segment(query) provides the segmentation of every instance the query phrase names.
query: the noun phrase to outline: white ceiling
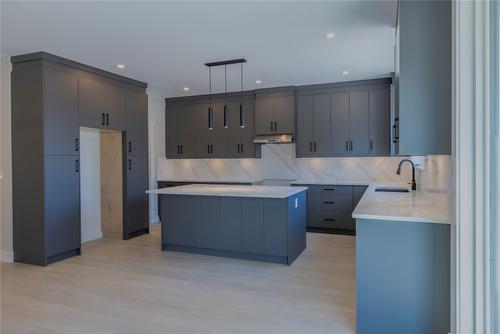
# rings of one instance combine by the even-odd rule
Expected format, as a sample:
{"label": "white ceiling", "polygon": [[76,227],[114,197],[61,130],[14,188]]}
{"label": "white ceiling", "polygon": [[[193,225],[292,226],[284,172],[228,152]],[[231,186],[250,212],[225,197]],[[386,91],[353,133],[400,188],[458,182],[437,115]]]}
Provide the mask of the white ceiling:
{"label": "white ceiling", "polygon": [[[295,1],[265,2],[211,2],[128,2],[122,1],[100,2],[47,2],[1,1],[1,54],[16,55],[31,52],[44,51],[147,82],[151,90],[166,97],[208,93],[208,72],[204,62],[244,57],[249,61],[244,66],[244,88],[323,83],[385,76],[393,70],[394,27],[396,12],[396,1],[355,1],[299,2]],[[228,66],[228,90],[239,90],[239,65]],[[223,91],[223,67],[213,72],[214,91]],[[332,31],[337,34],[333,40],[326,39],[325,34]],[[123,71],[116,68],[118,62],[127,65]],[[187,93],[182,90],[185,85],[192,89]],[[340,73],[345,70],[351,71],[347,77]],[[258,79],[264,81],[260,86],[254,82]]]}

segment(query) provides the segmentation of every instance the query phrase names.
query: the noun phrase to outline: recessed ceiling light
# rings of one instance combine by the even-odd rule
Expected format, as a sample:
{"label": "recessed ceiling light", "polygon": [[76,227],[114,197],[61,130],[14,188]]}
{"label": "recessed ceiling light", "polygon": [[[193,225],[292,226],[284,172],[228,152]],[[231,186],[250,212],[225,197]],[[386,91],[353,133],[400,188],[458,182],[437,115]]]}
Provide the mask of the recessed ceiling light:
{"label": "recessed ceiling light", "polygon": [[188,91],[191,89],[188,87],[184,87],[183,89],[184,91]]}
{"label": "recessed ceiling light", "polygon": [[351,73],[348,71],[342,71],[342,75],[348,75]]}
{"label": "recessed ceiling light", "polygon": [[326,38],[328,39],[332,39],[336,37],[336,34],[334,32],[330,32],[326,34]]}
{"label": "recessed ceiling light", "polygon": [[262,82],[262,80],[256,80],[256,84],[261,84]]}
{"label": "recessed ceiling light", "polygon": [[124,69],[125,67],[125,65],[123,64],[118,64],[115,66],[119,69]]}

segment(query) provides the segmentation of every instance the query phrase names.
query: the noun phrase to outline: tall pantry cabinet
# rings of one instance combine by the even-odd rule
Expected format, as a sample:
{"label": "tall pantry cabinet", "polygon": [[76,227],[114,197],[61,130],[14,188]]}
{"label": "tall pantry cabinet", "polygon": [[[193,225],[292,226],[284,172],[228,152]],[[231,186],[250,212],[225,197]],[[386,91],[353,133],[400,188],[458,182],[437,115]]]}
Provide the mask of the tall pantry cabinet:
{"label": "tall pantry cabinet", "polygon": [[80,201],[80,145],[79,126],[122,131],[123,143],[123,165],[127,167],[123,180],[123,223],[124,239],[149,232],[148,203],[145,191],[148,185],[147,144],[147,84],[120,76],[43,52],[11,57],[13,67],[11,78],[12,104],[13,212],[14,261],[38,265],[44,265],[79,254],[81,250]]}

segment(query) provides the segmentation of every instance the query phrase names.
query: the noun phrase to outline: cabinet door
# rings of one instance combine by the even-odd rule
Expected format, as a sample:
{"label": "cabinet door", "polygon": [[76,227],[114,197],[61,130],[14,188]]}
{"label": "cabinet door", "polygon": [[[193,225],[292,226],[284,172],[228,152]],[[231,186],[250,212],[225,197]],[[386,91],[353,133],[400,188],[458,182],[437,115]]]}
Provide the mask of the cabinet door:
{"label": "cabinet door", "polygon": [[44,70],[44,127],[44,137],[45,143],[44,148],[45,154],[60,155],[73,155],[78,154],[79,148],[78,104],[78,78],[76,74],[66,71],[51,68],[47,66]]}
{"label": "cabinet door", "polygon": [[229,100],[228,103],[227,113],[228,121],[228,127],[226,130],[226,157],[238,157],[240,154],[241,138],[242,128],[240,128],[240,117],[239,113],[240,105],[240,100]]}
{"label": "cabinet door", "polygon": [[143,230],[148,229],[149,225],[149,207],[148,205],[149,201],[146,192],[148,188],[148,162],[147,157],[138,157],[128,156],[126,163],[126,186],[124,206],[124,239],[128,239],[131,234]]}
{"label": "cabinet door", "polygon": [[260,97],[255,99],[255,133],[258,135],[266,134],[270,134],[274,131],[271,130],[271,122],[275,120],[275,105],[273,97]]}
{"label": "cabinet door", "polygon": [[128,89],[126,99],[126,129],[127,147],[126,147],[128,155],[135,156],[147,156],[148,136],[148,104],[147,95],[142,91]]}
{"label": "cabinet door", "polygon": [[49,257],[80,248],[81,239],[80,220],[80,189],[79,160],[79,156],[45,156],[45,224],[46,246],[46,257]]}
{"label": "cabinet door", "polygon": [[380,156],[386,156],[390,155],[390,96],[389,89],[378,89],[376,90],[370,90],[369,95],[370,134],[370,151],[371,155]]}
{"label": "cabinet door", "polygon": [[332,151],[334,155],[349,155],[349,92],[333,93],[331,102],[332,106],[331,121]]}
{"label": "cabinet door", "polygon": [[165,125],[166,133],[166,154],[167,158],[179,158],[180,156],[181,134],[182,129],[180,127],[179,119],[179,115],[181,112],[181,107],[175,106],[167,105],[166,110],[166,127]]}
{"label": "cabinet door", "polygon": [[278,96],[274,98],[275,102],[275,111],[274,115],[275,127],[275,133],[284,133],[295,134],[295,101],[294,96]]}
{"label": "cabinet door", "polygon": [[313,155],[322,157],[331,155],[331,132],[330,125],[331,127],[330,95],[314,95],[313,100]]}
{"label": "cabinet door", "polygon": [[79,77],[79,95],[80,125],[85,127],[124,130],[123,122],[125,107],[125,90],[123,87],[111,84],[111,83],[95,79],[84,77]]}
{"label": "cabinet door", "polygon": [[254,198],[241,198],[241,217],[242,221],[241,224],[242,232],[241,230],[242,250],[244,252],[261,254],[265,252],[264,234],[265,230],[264,225],[263,200]]}
{"label": "cabinet door", "polygon": [[255,158],[256,156],[257,145],[253,143],[255,135],[255,121],[254,117],[255,113],[254,108],[254,99],[243,100],[243,126],[245,127],[241,128],[240,137],[240,143],[241,143],[239,156],[242,157]]}
{"label": "cabinet door", "polygon": [[313,96],[297,96],[296,100],[297,106],[297,123],[296,146],[296,157],[305,157],[312,156],[314,148],[313,145],[314,138],[313,137]]}
{"label": "cabinet door", "polygon": [[370,152],[370,141],[369,132],[370,128],[369,119],[368,89],[363,91],[351,91],[349,94],[350,127],[350,153],[357,156],[368,155]]}
{"label": "cabinet door", "polygon": [[195,114],[196,130],[196,158],[209,158],[210,156],[211,132],[214,131],[209,129],[209,111],[208,113],[209,104],[199,104]]}
{"label": "cabinet door", "polygon": [[213,129],[210,134],[211,144],[211,157],[216,158],[220,158],[225,157],[226,143],[226,137],[229,129],[224,127],[224,102],[220,101],[212,104],[213,110]]}
{"label": "cabinet door", "polygon": [[181,148],[180,149],[180,158],[191,158],[195,156],[196,142],[196,132],[194,131],[196,127],[196,116],[198,112],[199,105],[194,104],[182,106],[180,113],[178,126],[179,128],[180,137],[179,135]]}

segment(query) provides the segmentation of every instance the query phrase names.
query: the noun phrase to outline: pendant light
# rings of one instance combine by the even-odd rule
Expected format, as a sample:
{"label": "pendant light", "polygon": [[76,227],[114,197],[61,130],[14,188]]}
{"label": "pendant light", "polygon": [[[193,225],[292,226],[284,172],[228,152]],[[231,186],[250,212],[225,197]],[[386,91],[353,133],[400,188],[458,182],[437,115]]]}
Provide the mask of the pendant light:
{"label": "pendant light", "polygon": [[212,109],[212,96],[211,77],[211,67],[209,67],[209,99],[208,118],[208,128],[209,130],[213,130],[213,126]]}
{"label": "pendant light", "polygon": [[243,128],[245,127],[243,111],[243,63],[244,62],[240,63],[240,97],[239,116],[239,125],[242,129]]}
{"label": "pendant light", "polygon": [[227,65],[224,65],[224,89],[225,87],[224,96],[224,111],[223,120],[224,128],[228,128],[227,106]]}
{"label": "pendant light", "polygon": [[224,128],[228,128],[228,119],[227,96],[227,65],[234,64],[241,64],[241,69],[240,98],[240,121],[239,123],[240,127],[245,127],[242,103],[243,89],[243,71],[242,64],[246,62],[246,59],[240,58],[236,59],[221,61],[206,63],[205,64],[209,69],[209,97],[208,120],[208,127],[211,131],[213,128],[213,118],[212,97],[211,74],[211,68],[215,66],[220,66],[224,65],[224,124]]}

